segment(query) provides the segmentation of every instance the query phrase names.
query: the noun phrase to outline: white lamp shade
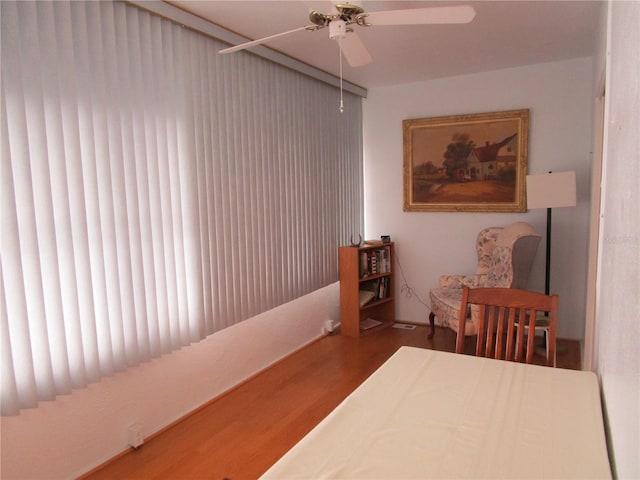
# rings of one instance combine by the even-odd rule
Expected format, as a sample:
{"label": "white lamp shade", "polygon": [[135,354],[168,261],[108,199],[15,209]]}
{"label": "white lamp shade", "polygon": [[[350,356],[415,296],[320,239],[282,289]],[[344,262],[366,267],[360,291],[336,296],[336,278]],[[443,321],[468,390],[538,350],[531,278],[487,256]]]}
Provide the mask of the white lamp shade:
{"label": "white lamp shade", "polygon": [[527,205],[528,209],[545,208],[570,207],[576,205],[576,180],[574,171],[531,175],[526,176]]}

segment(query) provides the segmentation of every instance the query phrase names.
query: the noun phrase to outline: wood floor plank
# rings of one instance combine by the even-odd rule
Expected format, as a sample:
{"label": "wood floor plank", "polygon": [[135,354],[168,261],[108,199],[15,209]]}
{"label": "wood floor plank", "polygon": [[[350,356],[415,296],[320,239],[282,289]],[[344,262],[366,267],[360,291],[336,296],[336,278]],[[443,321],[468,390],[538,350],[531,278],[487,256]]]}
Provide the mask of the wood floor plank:
{"label": "wood floor plank", "polygon": [[[241,480],[257,478],[303,437],[401,346],[405,345],[453,352],[455,345],[455,333],[448,329],[438,328],[434,339],[427,339],[427,327],[417,326],[413,331],[386,327],[366,332],[360,339],[334,335],[328,336],[295,353],[146,442],[143,446],[109,462],[101,468],[83,477],[87,480],[118,479],[223,479]],[[558,356],[558,368],[580,369],[581,364],[579,342],[558,340],[566,349],[566,353]],[[469,352],[473,351],[473,340],[470,336]],[[542,364],[545,360],[540,356],[535,362]]]}

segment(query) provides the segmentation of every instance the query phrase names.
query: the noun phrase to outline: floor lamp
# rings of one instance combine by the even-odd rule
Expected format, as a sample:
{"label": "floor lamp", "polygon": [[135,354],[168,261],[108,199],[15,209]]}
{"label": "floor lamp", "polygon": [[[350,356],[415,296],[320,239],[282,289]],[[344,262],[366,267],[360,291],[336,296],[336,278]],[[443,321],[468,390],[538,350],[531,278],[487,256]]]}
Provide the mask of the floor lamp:
{"label": "floor lamp", "polygon": [[[545,294],[549,296],[550,290],[551,241],[552,213],[553,208],[576,206],[576,180],[574,171],[562,172],[533,175],[527,175],[526,180],[527,204],[527,209],[547,208],[546,240],[545,287]],[[546,347],[546,338],[545,336],[543,346]]]}

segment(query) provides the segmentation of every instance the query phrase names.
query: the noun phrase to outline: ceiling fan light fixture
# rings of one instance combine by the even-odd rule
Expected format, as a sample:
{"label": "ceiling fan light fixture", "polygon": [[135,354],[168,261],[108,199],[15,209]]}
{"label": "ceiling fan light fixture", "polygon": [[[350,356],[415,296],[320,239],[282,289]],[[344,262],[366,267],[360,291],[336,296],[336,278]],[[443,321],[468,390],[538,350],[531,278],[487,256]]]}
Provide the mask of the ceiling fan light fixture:
{"label": "ceiling fan light fixture", "polygon": [[329,35],[330,39],[336,39],[341,38],[339,39],[345,38],[347,31],[346,21],[341,20],[332,20],[329,25]]}
{"label": "ceiling fan light fixture", "polygon": [[322,13],[316,11],[312,11],[309,15],[309,20],[313,23],[319,27],[323,27],[328,26],[331,20],[331,17]]}

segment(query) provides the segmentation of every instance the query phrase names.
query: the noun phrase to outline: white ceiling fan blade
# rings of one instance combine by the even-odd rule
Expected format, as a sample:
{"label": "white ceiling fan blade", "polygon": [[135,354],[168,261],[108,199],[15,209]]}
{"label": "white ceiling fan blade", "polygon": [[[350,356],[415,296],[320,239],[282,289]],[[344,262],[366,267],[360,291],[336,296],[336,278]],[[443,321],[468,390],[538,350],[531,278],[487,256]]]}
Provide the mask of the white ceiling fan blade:
{"label": "white ceiling fan blade", "polygon": [[372,62],[372,58],[359,36],[354,32],[350,32],[346,34],[345,38],[341,39],[342,44],[341,46],[343,55],[351,67],[356,67],[363,66]]}
{"label": "white ceiling fan blade", "polygon": [[231,47],[226,48],[219,51],[222,54],[231,53],[249,48],[267,42],[276,38],[291,34],[300,31],[310,29],[315,30],[321,28],[315,25],[311,26],[306,26],[297,28],[292,30],[269,36],[264,38],[251,41],[244,43]]}
{"label": "white ceiling fan blade", "polygon": [[475,11],[472,6],[464,5],[457,6],[430,7],[415,9],[397,10],[373,12],[368,13],[365,19],[365,22],[373,26],[382,25],[400,25],[423,24],[449,24],[468,23],[472,21],[475,16]]}

